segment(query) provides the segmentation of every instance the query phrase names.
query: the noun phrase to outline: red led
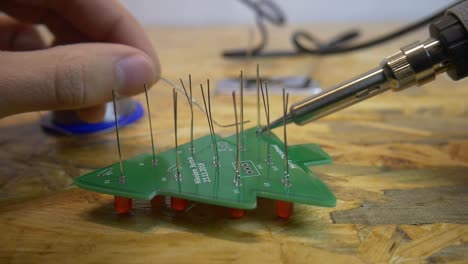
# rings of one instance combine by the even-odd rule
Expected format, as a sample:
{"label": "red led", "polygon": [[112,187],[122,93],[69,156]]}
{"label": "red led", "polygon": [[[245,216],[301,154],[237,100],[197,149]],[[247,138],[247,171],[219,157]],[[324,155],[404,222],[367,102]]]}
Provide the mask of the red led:
{"label": "red led", "polygon": [[114,207],[116,212],[120,214],[127,214],[131,211],[132,207],[132,199],[130,198],[122,197],[118,196],[114,196]]}
{"label": "red led", "polygon": [[174,210],[178,212],[182,212],[183,211],[187,208],[188,204],[188,201],[185,199],[175,197],[171,197],[171,205]]}
{"label": "red led", "polygon": [[291,202],[289,202],[278,200],[276,204],[277,206],[277,214],[280,218],[284,219],[288,219],[292,214],[293,212],[294,204]]}
{"label": "red led", "polygon": [[245,214],[245,210],[241,209],[233,208],[230,209],[231,217],[231,218],[238,219],[242,218]]}

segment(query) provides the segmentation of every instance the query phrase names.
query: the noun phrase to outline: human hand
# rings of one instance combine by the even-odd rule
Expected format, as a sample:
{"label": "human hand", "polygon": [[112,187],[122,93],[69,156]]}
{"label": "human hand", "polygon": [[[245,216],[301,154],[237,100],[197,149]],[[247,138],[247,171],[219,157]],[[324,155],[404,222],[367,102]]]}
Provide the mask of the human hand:
{"label": "human hand", "polygon": [[[0,4],[0,11],[7,15],[0,14],[0,118],[17,113],[41,110],[54,110],[77,109],[80,119],[87,122],[96,122],[102,119],[105,109],[104,102],[111,100],[113,88],[123,95],[130,96],[143,91],[143,83],[150,85],[159,79],[160,69],[157,56],[143,29],[127,10],[116,0],[2,0]],[[51,47],[47,47],[34,24],[44,24],[55,37]]]}

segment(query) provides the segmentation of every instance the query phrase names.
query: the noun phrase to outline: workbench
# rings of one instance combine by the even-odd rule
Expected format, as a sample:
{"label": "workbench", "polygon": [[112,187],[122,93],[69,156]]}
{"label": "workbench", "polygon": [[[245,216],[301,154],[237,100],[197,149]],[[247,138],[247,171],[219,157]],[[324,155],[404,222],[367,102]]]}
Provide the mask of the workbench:
{"label": "workbench", "polygon": [[[287,221],[276,217],[273,201],[262,199],[257,210],[249,211],[243,219],[230,219],[226,208],[195,203],[186,212],[177,214],[168,209],[155,212],[147,201],[135,201],[132,215],[119,216],[113,212],[113,197],[79,189],[73,185],[73,180],[83,174],[118,161],[115,134],[109,133],[90,136],[60,137],[47,134],[40,127],[38,119],[46,113],[30,113],[3,118],[0,124],[0,263],[306,263],[447,262],[466,263],[468,258],[468,81],[453,82],[443,74],[434,82],[397,93],[388,92],[303,127],[288,126],[289,144],[317,143],[333,157],[335,163],[311,168],[337,196],[337,206],[332,209],[296,204],[294,215]],[[214,83],[221,78],[238,76],[241,69],[245,75],[254,76],[256,64],[260,64],[261,75],[269,76],[295,74],[306,74],[318,80],[324,89],[374,67],[386,56],[396,51],[401,46],[428,37],[425,30],[392,42],[363,51],[321,58],[305,56],[277,59],[224,60],[220,55],[224,49],[244,47],[249,43],[247,27],[233,27],[185,28],[160,27],[148,28],[148,32],[161,58],[163,76],[175,82],[192,74],[196,99],[200,101],[199,84],[209,78]],[[172,88],[159,82],[150,91],[153,125],[157,151],[173,148]],[[137,123],[120,131],[123,157],[127,158],[152,151],[146,117]],[[308,29],[324,39],[351,25],[309,25],[273,30],[270,48],[289,48],[289,37],[294,28]],[[234,122],[231,96],[213,96],[213,118],[225,124]],[[190,112],[187,104],[181,104],[179,111],[179,143],[188,142],[190,133]],[[210,132],[204,114],[195,110],[195,137],[206,135]],[[256,124],[256,97],[245,97],[245,118]],[[368,25],[362,30],[366,38],[393,29],[398,25]],[[271,95],[271,118],[281,116],[281,96]],[[221,135],[232,135],[236,129],[214,127]],[[273,131],[282,137],[281,128]],[[302,97],[292,95],[291,102]]]}

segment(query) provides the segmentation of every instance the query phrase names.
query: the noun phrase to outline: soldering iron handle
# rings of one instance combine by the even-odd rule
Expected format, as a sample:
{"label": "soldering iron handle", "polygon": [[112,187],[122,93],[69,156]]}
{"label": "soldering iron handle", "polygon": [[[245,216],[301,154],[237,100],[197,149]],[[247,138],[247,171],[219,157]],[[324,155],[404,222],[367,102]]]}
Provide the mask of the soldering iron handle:
{"label": "soldering iron handle", "polygon": [[447,10],[446,15],[445,15],[430,25],[430,33],[431,37],[438,40],[441,44],[445,57],[449,63],[447,73],[453,80],[458,80],[468,76],[468,1],[463,1],[463,2]]}

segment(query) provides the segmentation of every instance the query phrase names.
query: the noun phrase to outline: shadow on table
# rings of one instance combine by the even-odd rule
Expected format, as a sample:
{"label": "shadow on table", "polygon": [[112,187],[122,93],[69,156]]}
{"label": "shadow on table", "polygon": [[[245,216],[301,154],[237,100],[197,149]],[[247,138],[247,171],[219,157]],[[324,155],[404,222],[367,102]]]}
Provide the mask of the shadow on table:
{"label": "shadow on table", "polygon": [[191,203],[185,211],[179,213],[164,205],[158,208],[153,208],[148,201],[134,200],[132,214],[122,215],[116,214],[111,203],[105,204],[91,211],[85,212],[83,216],[86,220],[108,226],[137,232],[152,233],[171,233],[184,232],[197,233],[221,239],[242,242],[256,242],[262,237],[273,237],[280,234],[314,239],[327,234],[323,231],[326,225],[313,211],[318,207],[302,205],[296,205],[295,211],[292,217],[286,220],[280,219],[276,214],[276,203],[272,200],[259,198],[256,210],[246,210],[246,215],[240,219],[232,219],[228,208],[199,203]]}

